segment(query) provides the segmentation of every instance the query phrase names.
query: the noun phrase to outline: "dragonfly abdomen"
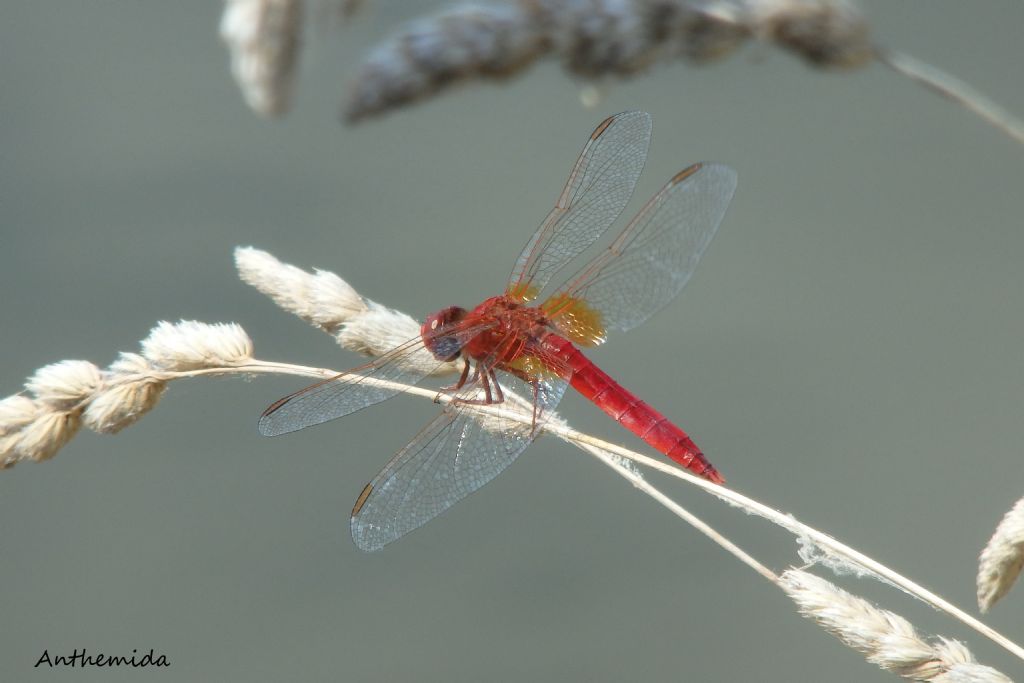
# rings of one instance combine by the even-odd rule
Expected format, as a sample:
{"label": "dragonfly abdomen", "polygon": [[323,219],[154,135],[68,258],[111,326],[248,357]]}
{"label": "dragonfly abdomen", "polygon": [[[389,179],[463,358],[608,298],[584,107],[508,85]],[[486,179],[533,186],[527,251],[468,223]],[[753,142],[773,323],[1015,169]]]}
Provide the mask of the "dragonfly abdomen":
{"label": "dragonfly abdomen", "polygon": [[724,483],[724,479],[685,432],[662,414],[620,385],[567,341],[563,349],[564,359],[571,370],[570,383],[577,391],[597,405],[600,409],[636,435],[649,445],[686,468],[716,483]]}

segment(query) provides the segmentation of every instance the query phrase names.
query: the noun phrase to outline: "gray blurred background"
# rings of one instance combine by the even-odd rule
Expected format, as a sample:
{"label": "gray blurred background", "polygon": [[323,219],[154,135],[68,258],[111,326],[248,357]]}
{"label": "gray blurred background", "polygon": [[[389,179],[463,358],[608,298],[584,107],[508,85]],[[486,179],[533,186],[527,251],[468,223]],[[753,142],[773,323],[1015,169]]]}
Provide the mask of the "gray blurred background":
{"label": "gray blurred background", "polygon": [[[38,366],[70,357],[106,364],[141,340],[157,320],[237,321],[253,336],[258,357],[341,369],[360,360],[236,279],[232,247],[252,244],[301,267],[331,269],[367,296],[419,317],[448,304],[470,305],[499,291],[520,248],[551,206],[589,131],[607,114],[638,107],[654,114],[654,144],[631,211],[678,169],[703,158],[729,163],[740,173],[740,188],[722,229],[683,296],[655,319],[593,353],[598,364],[691,432],[733,487],[839,537],[974,612],[975,557],[1003,513],[1024,493],[1021,435],[1024,150],[961,109],[881,68],[822,75],[770,47],[752,47],[714,66],[665,65],[611,88],[595,110],[580,106],[579,86],[550,61],[503,85],[476,85],[354,129],[338,124],[337,109],[362,54],[397,25],[429,8],[379,0],[351,25],[308,33],[293,113],[280,123],[261,120],[244,108],[217,36],[220,2],[7,3],[0,27],[4,56],[0,127],[0,291],[4,291],[0,395],[13,394]],[[545,438],[486,489],[380,554],[362,554],[348,538],[347,513],[363,485],[437,408],[405,396],[337,422],[276,440],[259,437],[255,419],[267,404],[304,383],[296,378],[179,381],[152,414],[116,437],[82,433],[49,464],[25,463],[0,475],[0,680],[139,681],[622,681],[894,681],[797,614],[786,596],[582,452]],[[864,3],[878,40],[946,68],[1021,115],[1021,5],[1013,3],[879,2]],[[651,474],[649,478],[777,571],[799,562],[792,537],[678,482]],[[877,583],[836,580],[912,620],[922,631],[966,640],[981,661],[1019,677],[1021,662],[929,608]],[[75,648],[121,655],[154,648],[172,661],[170,669],[32,669],[43,650],[68,655]],[[576,427],[631,447],[644,445],[572,394],[561,409]],[[1024,596],[1016,593],[996,607],[988,622],[1016,639],[1024,638]]]}

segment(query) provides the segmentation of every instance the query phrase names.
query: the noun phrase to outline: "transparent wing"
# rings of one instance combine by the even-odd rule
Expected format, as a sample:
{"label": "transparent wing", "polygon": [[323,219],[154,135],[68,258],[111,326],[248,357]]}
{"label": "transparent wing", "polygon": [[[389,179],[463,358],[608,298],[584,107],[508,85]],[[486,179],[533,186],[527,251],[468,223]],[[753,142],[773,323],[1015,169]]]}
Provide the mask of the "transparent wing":
{"label": "transparent wing", "polygon": [[[312,385],[280,399],[266,409],[259,420],[259,432],[265,436],[275,436],[295,431],[349,414],[392,397],[402,389],[399,385],[415,385],[444,362],[436,359],[427,349],[422,336],[417,336],[371,362]],[[489,325],[478,325],[471,327],[440,332],[433,336],[450,338],[453,354]],[[381,381],[396,384],[382,386]]]}
{"label": "transparent wing", "polygon": [[724,165],[701,162],[679,173],[645,205],[611,246],[578,272],[571,280],[542,305],[555,327],[574,342],[593,346],[604,342],[607,330],[625,331],[639,325],[675,297],[687,282],[721,222],[736,188],[737,178],[735,171]]}
{"label": "transparent wing", "polygon": [[580,155],[555,206],[530,240],[520,256],[510,277],[507,294],[524,302],[534,299],[555,273],[594,242],[618,217],[631,197],[645,162],[651,133],[651,117],[646,112],[623,112],[607,119],[595,129]]}
{"label": "transparent wing", "polygon": [[445,410],[392,458],[360,495],[352,512],[351,531],[354,542],[363,551],[375,551],[426,523],[490,481],[513,462],[532,442],[541,426],[550,416],[566,390],[567,383],[554,371],[540,373],[532,382],[507,374],[499,374],[505,401],[493,406],[522,416],[526,424],[511,417],[483,415],[473,410],[473,406],[459,401],[480,401],[486,392],[480,379],[463,388]]}

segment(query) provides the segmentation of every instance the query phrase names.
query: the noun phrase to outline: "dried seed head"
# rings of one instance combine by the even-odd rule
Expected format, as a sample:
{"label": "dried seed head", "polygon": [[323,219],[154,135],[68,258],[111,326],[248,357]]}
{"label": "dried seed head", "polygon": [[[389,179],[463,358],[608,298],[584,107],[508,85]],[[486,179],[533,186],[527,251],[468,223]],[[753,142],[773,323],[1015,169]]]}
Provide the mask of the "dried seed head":
{"label": "dried seed head", "polygon": [[8,469],[14,466],[18,460],[17,445],[19,437],[18,433],[0,436],[0,469]]}
{"label": "dried seed head", "polygon": [[221,39],[229,46],[233,74],[249,106],[258,113],[268,116],[282,115],[289,106],[302,24],[302,0],[227,0],[220,26]]}
{"label": "dried seed head", "polygon": [[344,347],[371,356],[379,356],[420,334],[420,324],[408,315],[372,302],[366,313],[349,321],[338,334],[339,343]]}
{"label": "dried seed head", "polygon": [[563,55],[566,67],[573,72],[586,77],[595,77],[607,75],[629,75],[639,72],[656,58],[659,45],[658,30],[646,8],[640,8],[634,3],[624,3],[619,0],[596,0],[585,3],[568,3],[556,19],[563,25],[552,33],[557,52]]}
{"label": "dried seed head", "polygon": [[75,360],[65,360],[42,367],[33,376],[28,379],[25,386],[39,401],[56,410],[69,410],[87,400],[103,384],[99,368],[87,361]]}
{"label": "dried seed head", "polygon": [[[364,298],[346,282],[332,272],[318,269],[314,275],[294,266],[283,263],[268,253],[249,247],[235,249],[236,266],[242,279],[273,299],[278,305],[331,334],[343,348],[376,357],[381,355],[420,335],[420,324],[407,315]],[[431,368],[434,374],[448,374],[455,370],[454,364],[448,363],[437,368],[437,362],[428,351],[422,350],[407,360],[412,364]]]}
{"label": "dried seed head", "polygon": [[877,608],[867,601],[843,591],[824,579],[800,570],[788,570],[781,575],[779,585],[797,604],[802,615],[812,619],[847,645],[865,654],[868,660],[903,677],[920,681],[937,681],[970,680],[1009,683],[1009,679],[994,669],[976,664],[972,655],[961,643],[943,638],[934,643],[925,642],[908,621],[895,613]]}
{"label": "dried seed head", "polygon": [[406,28],[374,49],[363,63],[350,96],[346,116],[350,122],[426,97],[457,81],[473,78],[505,77],[519,70],[549,49],[551,40],[545,22],[535,21],[534,13],[540,12],[535,2],[521,2],[522,6],[462,4],[409,24]]}
{"label": "dried seed head", "polygon": [[[930,679],[936,683],[1012,683],[1010,679],[996,669],[972,662],[967,663],[950,665],[945,671]],[[961,647],[960,643],[955,643]]]}
{"label": "dried seed head", "polygon": [[664,19],[657,22],[665,27],[666,37],[671,41],[673,53],[682,55],[698,64],[722,58],[739,48],[752,34],[751,26],[744,22],[740,7],[736,3],[711,0],[707,2],[692,2],[681,7],[675,2],[665,2]]}
{"label": "dried seed head", "polygon": [[854,5],[843,0],[760,0],[749,5],[753,16],[752,23],[760,34],[800,56],[815,66],[844,68],[861,66],[874,58],[874,47],[870,41],[869,29],[866,19]]}
{"label": "dried seed head", "polygon": [[[24,427],[17,435],[17,442],[5,457],[5,466],[9,466],[16,461],[28,459],[42,461],[53,457],[77,432],[80,426],[80,418],[77,412],[52,411],[43,413],[34,422]],[[12,453],[15,457],[11,458]]]}
{"label": "dried seed head", "polygon": [[1024,499],[1021,499],[1006,513],[980,555],[977,579],[977,598],[980,610],[985,612],[1010,591],[1024,567]]}
{"label": "dried seed head", "polygon": [[[35,420],[44,408],[38,403],[23,395],[12,395],[0,401],[0,438],[18,431]],[[0,448],[0,453],[4,452]]]}
{"label": "dried seed head", "polygon": [[235,261],[241,279],[269,297],[282,308],[332,334],[337,333],[343,323],[367,310],[367,304],[350,285],[333,273],[319,270],[312,274],[292,265],[283,263],[267,252],[250,247],[240,247],[235,250]]}
{"label": "dried seed head", "polygon": [[135,422],[156,405],[166,388],[166,383],[153,381],[140,381],[115,385],[99,393],[87,406],[82,417],[84,426],[99,433],[116,433]]}
{"label": "dried seed head", "polygon": [[159,371],[141,354],[121,352],[115,362],[111,364],[105,373],[105,386],[88,404],[83,414],[83,425],[98,433],[115,433],[136,421],[155,406],[166,388],[166,381],[159,377]]}
{"label": "dried seed head", "polygon": [[349,284],[332,272],[317,269],[311,279],[308,290],[311,312],[309,320],[319,327],[331,333],[336,333],[345,322],[367,310],[367,304]]}
{"label": "dried seed head", "polygon": [[170,371],[186,371],[199,369],[235,366],[251,359],[253,348],[252,342],[242,328],[234,323],[207,324],[194,321],[182,321],[175,323],[161,321],[141,343],[143,355],[155,368]]}
{"label": "dried seed head", "polygon": [[726,55],[755,35],[797,54],[816,67],[852,67],[864,64],[876,56],[865,19],[856,7],[845,0],[513,0],[497,5],[462,4],[412,23],[377,47],[364,62],[353,88],[346,115],[350,122],[378,114],[433,95],[458,82],[515,74],[548,53],[559,57],[569,71],[590,78],[636,75],[658,59],[682,55],[699,64]]}
{"label": "dried seed head", "polygon": [[117,359],[107,368],[108,378],[111,382],[127,381],[129,378],[148,377],[153,375],[157,371],[144,356],[135,353],[125,352],[120,352]]}
{"label": "dried seed head", "polygon": [[[408,315],[370,301],[369,309],[365,314],[353,319],[345,324],[337,336],[339,344],[345,348],[374,357],[378,357],[420,335],[420,324]],[[421,347],[414,353],[403,358],[403,364],[412,367],[419,367],[429,371],[433,375],[443,375],[453,373],[459,368],[458,361],[449,362],[438,365],[438,361],[425,347]]]}

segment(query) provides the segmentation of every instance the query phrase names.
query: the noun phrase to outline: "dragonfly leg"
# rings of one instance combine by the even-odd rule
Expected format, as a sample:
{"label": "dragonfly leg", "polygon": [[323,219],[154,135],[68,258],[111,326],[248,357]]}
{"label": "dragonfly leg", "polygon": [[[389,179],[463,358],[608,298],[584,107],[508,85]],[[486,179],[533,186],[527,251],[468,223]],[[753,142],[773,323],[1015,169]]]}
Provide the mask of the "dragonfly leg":
{"label": "dragonfly leg", "polygon": [[492,367],[483,368],[479,362],[472,377],[466,384],[473,384],[479,381],[484,393],[484,397],[475,399],[467,398],[453,398],[452,402],[469,405],[491,405],[504,403],[505,399],[501,385]]}
{"label": "dragonfly leg", "polygon": [[442,388],[442,391],[447,392],[453,392],[463,387],[466,383],[469,375],[470,363],[468,359],[464,358],[464,365],[459,378],[455,384]]}
{"label": "dragonfly leg", "polygon": [[468,359],[464,358],[464,365],[459,378],[455,384],[441,388],[434,399],[434,403],[439,403],[442,394],[451,394],[465,386],[469,375],[470,363]]}
{"label": "dragonfly leg", "polygon": [[489,405],[493,402],[490,379],[491,374],[491,370],[485,370],[479,374],[483,386],[485,394],[483,401],[484,404]]}
{"label": "dragonfly leg", "polygon": [[494,388],[495,388],[496,398],[493,402],[499,404],[504,403],[505,399],[500,383],[492,367],[487,372],[493,382]]}

